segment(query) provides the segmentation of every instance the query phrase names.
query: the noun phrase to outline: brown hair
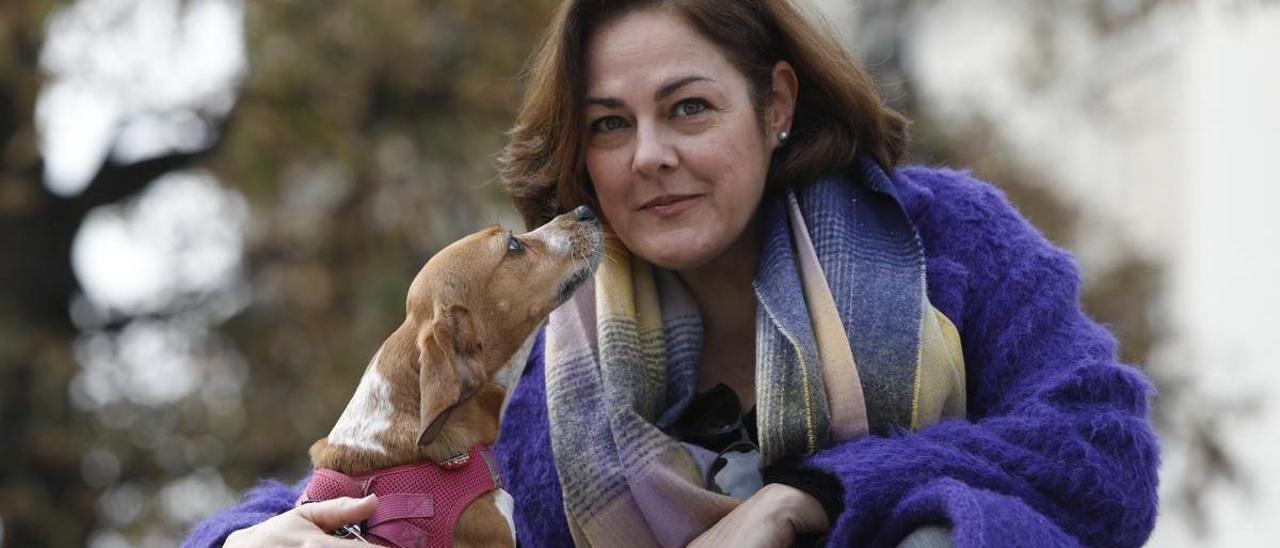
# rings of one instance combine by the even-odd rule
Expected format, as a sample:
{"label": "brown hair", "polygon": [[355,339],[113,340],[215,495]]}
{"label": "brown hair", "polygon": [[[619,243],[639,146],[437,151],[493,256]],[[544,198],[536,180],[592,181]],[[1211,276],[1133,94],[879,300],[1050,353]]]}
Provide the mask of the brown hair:
{"label": "brown hair", "polygon": [[593,29],[612,19],[643,7],[665,7],[686,18],[705,38],[718,45],[736,68],[746,77],[757,110],[762,110],[772,88],[772,70],[779,60],[792,64],[800,85],[788,143],[774,152],[767,177],[767,189],[803,183],[854,161],[858,149],[865,151],[887,170],[897,166],[905,153],[907,119],[880,102],[868,72],[842,46],[831,29],[820,18],[801,9],[790,0],[564,0],[526,69],[526,91],[507,145],[498,158],[503,182],[529,228],[542,224],[561,212],[585,203],[599,210],[582,160],[586,128],[581,115],[585,92],[584,45]]}

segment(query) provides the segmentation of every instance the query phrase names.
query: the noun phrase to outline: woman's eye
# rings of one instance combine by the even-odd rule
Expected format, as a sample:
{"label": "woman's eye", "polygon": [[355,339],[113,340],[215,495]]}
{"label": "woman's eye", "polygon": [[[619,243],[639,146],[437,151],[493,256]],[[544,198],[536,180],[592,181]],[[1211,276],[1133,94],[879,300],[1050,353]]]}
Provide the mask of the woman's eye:
{"label": "woman's eye", "polygon": [[690,117],[701,113],[707,110],[709,106],[706,102],[700,99],[687,99],[676,104],[673,110],[674,117]]}
{"label": "woman's eye", "polygon": [[509,236],[507,249],[508,253],[516,253],[520,252],[524,250],[524,244],[520,240],[513,236]]}
{"label": "woman's eye", "polygon": [[591,125],[591,130],[595,133],[605,133],[614,131],[625,127],[625,122],[620,116],[608,116],[595,120]]}

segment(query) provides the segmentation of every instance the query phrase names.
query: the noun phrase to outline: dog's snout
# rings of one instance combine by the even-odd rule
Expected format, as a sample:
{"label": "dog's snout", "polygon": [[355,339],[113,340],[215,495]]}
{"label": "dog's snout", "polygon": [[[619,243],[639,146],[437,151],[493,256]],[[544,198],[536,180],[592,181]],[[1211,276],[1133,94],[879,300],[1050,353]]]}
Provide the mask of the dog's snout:
{"label": "dog's snout", "polygon": [[571,212],[574,219],[582,222],[591,221],[597,219],[595,214],[587,205],[580,205]]}

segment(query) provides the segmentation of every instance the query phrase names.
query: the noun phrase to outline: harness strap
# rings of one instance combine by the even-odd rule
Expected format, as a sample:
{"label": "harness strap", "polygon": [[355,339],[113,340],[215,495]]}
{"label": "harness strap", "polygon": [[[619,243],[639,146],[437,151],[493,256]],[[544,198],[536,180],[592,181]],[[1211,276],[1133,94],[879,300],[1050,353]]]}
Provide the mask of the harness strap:
{"label": "harness strap", "polygon": [[[452,528],[455,523],[443,524],[433,521],[428,521],[425,528],[414,522],[435,517],[433,498],[431,494],[389,494],[384,496],[379,496],[378,505],[374,512],[366,521],[366,530],[371,538],[385,540],[389,545],[401,548],[413,548],[423,546],[441,546],[440,540],[444,541],[443,546],[450,546],[452,542]],[[448,530],[448,537],[441,539],[443,533],[441,529]]]}
{"label": "harness strap", "polygon": [[372,529],[384,523],[394,520],[416,518],[430,518],[435,515],[434,500],[431,494],[390,494],[379,497],[377,507],[366,521],[367,528]]}

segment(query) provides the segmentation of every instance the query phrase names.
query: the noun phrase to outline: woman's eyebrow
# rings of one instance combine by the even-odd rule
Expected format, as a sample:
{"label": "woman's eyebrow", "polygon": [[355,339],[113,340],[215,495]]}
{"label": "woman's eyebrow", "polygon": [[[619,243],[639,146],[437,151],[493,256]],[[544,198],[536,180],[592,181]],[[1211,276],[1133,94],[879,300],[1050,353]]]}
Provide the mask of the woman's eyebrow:
{"label": "woman's eyebrow", "polygon": [[[654,101],[660,101],[684,86],[691,83],[701,81],[712,81],[708,77],[697,75],[688,75],[669,82],[661,86],[654,94]],[[584,101],[584,105],[600,105],[609,108],[618,108],[626,104],[620,99],[613,97],[597,97],[587,96]]]}
{"label": "woman's eyebrow", "polygon": [[623,100],[611,97],[593,97],[587,96],[584,101],[584,105],[600,105],[609,108],[621,108],[624,104]]}
{"label": "woman's eyebrow", "polygon": [[710,78],[698,75],[689,75],[663,85],[655,93],[654,98],[655,102],[660,101],[673,93],[680,88],[688,84],[699,81],[710,81]]}

